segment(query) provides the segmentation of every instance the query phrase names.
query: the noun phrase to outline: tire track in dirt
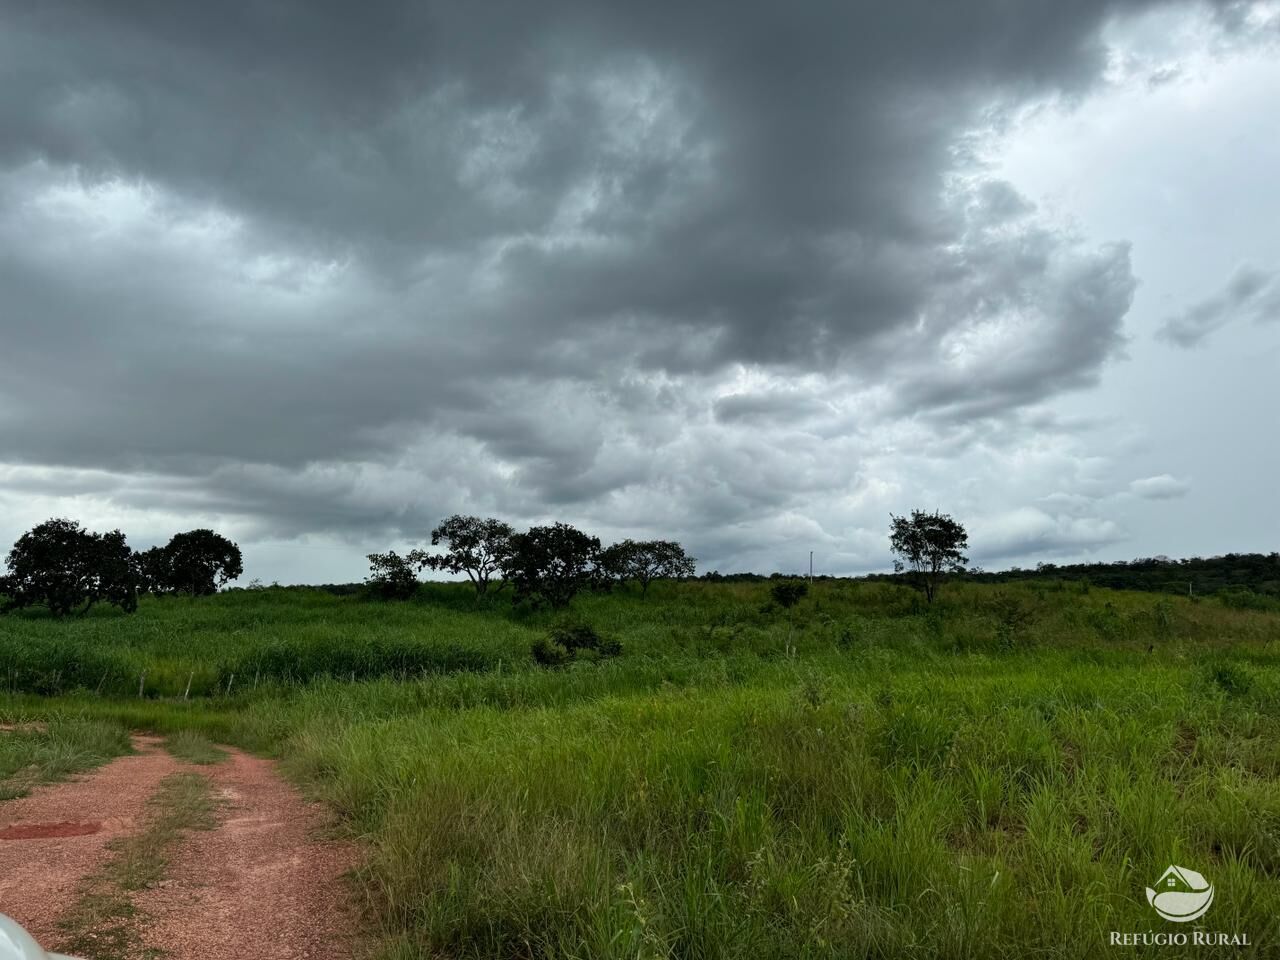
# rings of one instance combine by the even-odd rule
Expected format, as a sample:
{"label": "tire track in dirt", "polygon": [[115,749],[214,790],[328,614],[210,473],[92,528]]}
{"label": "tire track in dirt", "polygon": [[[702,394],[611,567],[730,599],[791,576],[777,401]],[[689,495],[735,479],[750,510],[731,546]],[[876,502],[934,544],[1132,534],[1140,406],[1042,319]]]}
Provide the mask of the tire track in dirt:
{"label": "tire track in dirt", "polygon": [[350,960],[356,953],[352,936],[358,919],[343,875],[358,863],[355,844],[320,838],[317,834],[332,823],[324,808],[306,801],[276,773],[274,763],[228,748],[229,758],[222,763],[197,769],[212,781],[215,793],[225,800],[217,829],[188,835],[171,859],[166,880],[158,887],[141,892],[133,900],[144,916],[139,929],[145,946],[163,950],[167,960]]}
{"label": "tire track in dirt", "polygon": [[56,921],[75,900],[83,881],[101,867],[111,854],[106,848],[110,840],[134,830],[144,814],[144,806],[164,778],[184,768],[159,746],[159,737],[134,736],[135,755],[118,758],[89,773],[61,783],[37,786],[28,796],[0,803],[0,835],[7,833],[10,839],[0,839],[0,911],[19,921],[43,945],[57,939]]}

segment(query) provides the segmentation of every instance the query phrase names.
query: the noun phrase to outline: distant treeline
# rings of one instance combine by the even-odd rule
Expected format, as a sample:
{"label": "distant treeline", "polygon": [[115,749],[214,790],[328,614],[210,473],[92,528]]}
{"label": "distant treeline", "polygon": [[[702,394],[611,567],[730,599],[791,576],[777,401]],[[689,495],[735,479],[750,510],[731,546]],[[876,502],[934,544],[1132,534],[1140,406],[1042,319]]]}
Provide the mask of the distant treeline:
{"label": "distant treeline", "polygon": [[[999,571],[987,571],[980,568],[952,575],[956,579],[985,583],[999,583],[1033,580],[1075,581],[1105,588],[1186,595],[1216,595],[1229,605],[1246,607],[1254,605],[1254,597],[1267,608],[1280,601],[1280,553],[1229,554],[1205,558],[1173,559],[1163,556],[1122,561],[1073,564],[1040,563],[1031,568],[1014,567]],[[715,583],[755,583],[807,579],[805,573],[774,573],[766,575],[748,572],[722,573],[712,570],[691,579]],[[814,575],[813,581],[854,580],[879,581],[906,583],[912,575],[904,572],[845,577]],[[353,595],[367,590],[366,583],[318,584],[315,588],[335,595]]]}
{"label": "distant treeline", "polygon": [[[1013,567],[999,571],[987,571],[979,568],[957,575],[956,579],[985,583],[999,583],[1032,580],[1086,581],[1093,586],[1148,592],[1201,595],[1246,591],[1272,598],[1280,598],[1280,552],[1267,554],[1227,554],[1219,557],[1179,559],[1159,557],[1123,561],[1071,564],[1041,563],[1032,568]],[[780,573],[764,574],[741,572],[725,574],[712,570],[691,579],[719,583],[754,583],[806,579],[805,573]],[[904,582],[910,577],[908,573],[886,573],[849,577],[814,575],[813,581],[854,580]],[[366,588],[364,583],[318,585],[313,588],[337,595],[358,594]]]}
{"label": "distant treeline", "polygon": [[[1014,567],[1000,571],[971,570],[963,576],[967,580],[986,583],[998,583],[1028,580],[1052,580],[1083,581],[1099,587],[1186,595],[1241,594],[1240,605],[1247,605],[1247,593],[1270,599],[1280,599],[1280,552],[1267,554],[1229,554],[1205,558],[1172,559],[1162,556],[1123,561],[1071,564],[1040,563],[1033,568]],[[867,579],[895,580],[898,575],[870,575]]]}
{"label": "distant treeline", "polygon": [[1030,571],[1018,568],[997,572],[978,572],[973,578],[984,582],[1002,582],[1014,580],[1052,578],[1074,580],[1088,579],[1091,584],[1110,588],[1186,594],[1212,594],[1227,590],[1244,588],[1260,594],[1280,596],[1280,552],[1267,554],[1228,554],[1216,557],[1174,560],[1167,557],[1141,558],[1128,561],[1068,565],[1040,564]]}

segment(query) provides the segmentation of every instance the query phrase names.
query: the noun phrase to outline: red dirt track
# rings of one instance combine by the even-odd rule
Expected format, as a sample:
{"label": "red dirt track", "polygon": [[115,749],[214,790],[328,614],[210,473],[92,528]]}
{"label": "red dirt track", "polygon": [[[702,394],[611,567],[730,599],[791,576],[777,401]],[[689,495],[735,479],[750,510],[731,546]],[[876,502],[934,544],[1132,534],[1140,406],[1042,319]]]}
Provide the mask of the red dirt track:
{"label": "red dirt track", "polygon": [[110,858],[109,841],[140,828],[147,801],[167,775],[191,771],[210,778],[214,792],[224,800],[215,830],[187,832],[171,854],[165,877],[156,887],[133,894],[138,932],[145,947],[162,950],[167,960],[350,960],[355,919],[343,875],[357,863],[356,846],[320,836],[330,820],[323,808],[307,802],[276,773],[273,763],[231,749],[227,762],[203,767],[181,763],[162,750],[156,738],[135,737],[138,755],[120,758],[87,775],[65,783],[39,787],[29,796],[0,804],[0,911],[19,921],[47,949],[59,949],[58,920],[74,902],[84,881]]}
{"label": "red dirt track", "polygon": [[167,960],[225,960],[253,957],[265,960],[350,960],[355,913],[349,907],[342,875],[356,864],[356,851],[352,844],[321,840],[314,835],[327,825],[327,816],[320,807],[307,803],[275,773],[273,763],[230,749],[230,760],[203,769],[226,803],[218,830],[190,834],[168,870],[169,882],[134,899],[149,921],[142,927],[145,946],[162,949]]}

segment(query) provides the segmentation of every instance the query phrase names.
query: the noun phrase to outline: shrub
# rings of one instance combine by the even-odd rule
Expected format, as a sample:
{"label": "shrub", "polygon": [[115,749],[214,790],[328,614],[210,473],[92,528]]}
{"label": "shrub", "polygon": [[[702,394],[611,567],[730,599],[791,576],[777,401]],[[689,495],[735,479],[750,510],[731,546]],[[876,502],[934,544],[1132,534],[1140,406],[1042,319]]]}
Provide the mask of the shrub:
{"label": "shrub", "polygon": [[808,585],[802,581],[784,581],[774,585],[770,591],[773,602],[784,608],[790,608],[796,605],[808,592]]}
{"label": "shrub", "polygon": [[582,621],[562,620],[552,626],[547,637],[537,639],[533,644],[531,650],[534,660],[543,666],[558,666],[578,657],[608,657],[620,655],[622,648],[618,640],[601,636],[592,626]]}
{"label": "shrub", "polygon": [[530,648],[534,661],[542,666],[551,667],[557,667],[565,664],[573,657],[564,646],[546,637],[540,637],[535,640]]}

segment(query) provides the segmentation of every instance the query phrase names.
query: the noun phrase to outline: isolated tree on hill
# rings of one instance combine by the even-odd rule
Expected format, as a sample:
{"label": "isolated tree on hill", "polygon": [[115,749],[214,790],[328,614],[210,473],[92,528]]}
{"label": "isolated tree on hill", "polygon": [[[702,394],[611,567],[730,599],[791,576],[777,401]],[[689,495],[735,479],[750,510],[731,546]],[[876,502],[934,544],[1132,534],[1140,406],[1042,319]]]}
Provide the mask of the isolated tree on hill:
{"label": "isolated tree on hill", "polygon": [[[447,544],[448,549],[446,553],[429,557],[426,562],[431,568],[456,573],[465,572],[475,589],[477,597],[483,597],[488,591],[491,579],[496,576],[500,577],[511,554],[514,531],[510,525],[494,518],[454,515],[442,521],[431,533],[431,545]],[[506,580],[501,580],[496,592],[506,587]]]}
{"label": "isolated tree on hill", "polygon": [[646,596],[650,583],[656,579],[669,578],[674,579],[693,576],[696,568],[695,558],[689,557],[679,542],[658,540],[642,541],[628,539],[612,545],[601,552],[600,566],[605,575],[620,582],[635,581],[641,585],[642,597]]}
{"label": "isolated tree on hill", "polygon": [[535,604],[545,603],[554,608],[566,607],[576,594],[594,583],[599,574],[600,540],[568,524],[556,523],[549,526],[536,526],[511,538],[511,553],[504,570],[505,576],[513,582],[516,601],[527,600]]}
{"label": "isolated tree on hill", "polygon": [[930,603],[934,600],[943,577],[948,573],[960,573],[968,563],[968,558],[960,552],[968,547],[968,536],[964,527],[948,515],[914,510],[910,518],[891,516],[891,549],[897,556],[894,562],[895,573],[910,568]]}
{"label": "isolated tree on hill", "polygon": [[104,534],[87,531],[78,522],[66,519],[51,519],[27,532],[15,543],[7,558],[9,573],[0,584],[0,592],[7,596],[2,612],[43,604],[56,616],[66,616],[82,605],[81,614],[86,613],[98,602],[111,603],[130,613],[137,609],[137,585],[136,568],[124,534],[117,530]]}
{"label": "isolated tree on hill", "polygon": [[175,535],[163,549],[160,560],[156,561],[156,568],[163,579],[163,588],[168,591],[198,596],[214,594],[223,585],[238,578],[243,572],[242,554],[237,545],[225,537],[209,529],[197,529]]}
{"label": "isolated tree on hill", "polygon": [[420,551],[415,550],[403,557],[392,551],[382,554],[367,554],[371,570],[366,582],[370,590],[382,600],[408,600],[414,596],[419,586],[417,573],[429,559]]}

